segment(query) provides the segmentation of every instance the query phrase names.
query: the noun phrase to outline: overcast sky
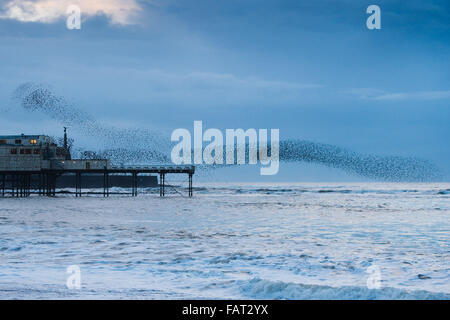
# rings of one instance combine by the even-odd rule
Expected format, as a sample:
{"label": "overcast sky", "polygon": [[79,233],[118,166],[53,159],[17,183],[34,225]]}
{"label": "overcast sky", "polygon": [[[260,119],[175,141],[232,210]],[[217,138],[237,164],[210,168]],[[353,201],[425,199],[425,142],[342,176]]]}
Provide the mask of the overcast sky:
{"label": "overcast sky", "polygon": [[[356,151],[388,155],[418,156],[436,162],[450,177],[450,57],[450,2],[445,0],[423,1],[289,0],[148,0],[78,0],[0,0],[0,134],[31,133],[60,134],[61,125],[40,114],[27,114],[11,102],[11,93],[22,83],[32,81],[48,85],[78,108],[90,113],[97,119],[116,126],[156,129],[170,136],[171,131],[179,127],[191,129],[194,120],[203,120],[205,127],[228,128],[280,128],[280,139],[295,138],[339,145]],[[279,180],[319,180],[348,179],[339,172],[309,165],[290,165],[280,169]],[[67,30],[66,25],[66,6],[77,3],[82,11],[82,30]],[[366,26],[366,7],[375,3],[381,7],[381,30],[368,30]],[[72,133],[80,144],[90,144],[75,128]],[[257,181],[259,170],[255,169],[245,176]]]}

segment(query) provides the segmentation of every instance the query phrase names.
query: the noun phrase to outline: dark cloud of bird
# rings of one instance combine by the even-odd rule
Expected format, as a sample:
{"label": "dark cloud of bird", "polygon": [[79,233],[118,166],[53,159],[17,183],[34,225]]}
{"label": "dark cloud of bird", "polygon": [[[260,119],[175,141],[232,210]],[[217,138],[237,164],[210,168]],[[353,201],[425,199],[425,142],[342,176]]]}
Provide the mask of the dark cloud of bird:
{"label": "dark cloud of bird", "polygon": [[[109,147],[97,154],[110,158],[116,164],[149,163],[170,163],[170,141],[157,132],[143,129],[121,129],[105,125],[97,121],[90,115],[76,108],[67,102],[65,98],[54,94],[50,88],[36,83],[27,83],[18,87],[12,96],[22,107],[28,110],[43,112],[48,116],[66,126],[78,129],[83,134],[103,142]],[[320,164],[372,179],[386,181],[435,181],[441,179],[441,172],[434,164],[426,160],[413,157],[385,156],[370,154],[363,154],[332,145],[301,140],[281,140],[280,145],[280,162],[304,162]],[[200,166],[201,170],[207,166]]]}
{"label": "dark cloud of bird", "polygon": [[26,83],[19,86],[13,93],[13,100],[17,101],[21,106],[27,110],[43,112],[52,119],[57,121],[66,126],[70,127],[91,138],[101,142],[109,148],[103,152],[108,154],[112,159],[118,162],[130,162],[131,159],[151,161],[153,163],[164,163],[170,160],[167,155],[167,151],[169,146],[166,138],[156,132],[149,130],[135,128],[131,129],[120,129],[100,123],[87,113],[80,110],[69,103],[64,97],[56,95],[49,87],[40,84],[32,83]]}
{"label": "dark cloud of bird", "polygon": [[433,181],[440,180],[442,175],[438,167],[429,161],[414,157],[386,156],[359,153],[336,146],[327,144],[298,140],[286,140],[280,142],[280,161],[316,163],[354,173],[360,176],[366,177],[377,180],[390,181],[396,182],[403,181]]}

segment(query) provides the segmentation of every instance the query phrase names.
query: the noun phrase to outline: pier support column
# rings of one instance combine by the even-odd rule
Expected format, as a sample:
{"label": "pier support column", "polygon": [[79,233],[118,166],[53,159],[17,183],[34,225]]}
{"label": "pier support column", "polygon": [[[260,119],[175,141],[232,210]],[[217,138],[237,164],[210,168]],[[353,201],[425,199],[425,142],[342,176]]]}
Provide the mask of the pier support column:
{"label": "pier support column", "polygon": [[11,174],[11,191],[12,197],[15,197],[16,195],[16,188],[17,180],[16,182],[17,177],[14,173],[12,176]]}
{"label": "pier support column", "polygon": [[109,197],[109,174],[105,169],[104,176],[104,191],[103,193],[104,197]]}
{"label": "pier support column", "polygon": [[24,197],[25,193],[25,176],[24,174],[20,174],[19,177],[19,197]]}
{"label": "pier support column", "polygon": [[189,185],[188,189],[189,197],[192,197],[193,195],[193,189],[192,182],[193,176],[190,172],[189,177]]}
{"label": "pier support column", "polygon": [[132,196],[137,196],[137,172],[133,171],[132,174]]}
{"label": "pier support column", "polygon": [[44,181],[45,179],[44,175],[41,171],[41,173],[39,173],[39,196],[43,196],[45,193]]}
{"label": "pier support column", "polygon": [[56,174],[52,174],[51,177],[51,196],[56,196]]}
{"label": "pier support column", "polygon": [[46,173],[46,185],[45,183],[46,189],[46,195],[50,197],[55,196],[56,194],[56,174],[52,173]]}
{"label": "pier support column", "polygon": [[138,181],[137,177],[138,175],[136,171],[134,174],[134,186],[135,192],[134,196],[137,196],[138,194],[138,184],[137,179]]}
{"label": "pier support column", "polygon": [[76,174],[76,197],[81,197],[81,174],[82,173],[78,172]]}
{"label": "pier support column", "polygon": [[165,196],[165,173],[160,173],[160,196],[163,197]]}
{"label": "pier support column", "polygon": [[15,183],[16,197],[19,197],[20,195],[20,177],[17,173],[15,176]]}
{"label": "pier support column", "polygon": [[42,190],[41,191],[41,195],[44,196],[46,195],[46,175],[45,173],[41,173],[41,186]]}
{"label": "pier support column", "polygon": [[50,196],[50,175],[51,174],[47,173],[45,175],[45,194],[46,196]]}
{"label": "pier support column", "polygon": [[45,195],[49,197],[51,194],[51,186],[50,182],[51,178],[49,173],[46,173],[45,176]]}
{"label": "pier support column", "polygon": [[43,176],[44,179],[43,183],[43,187],[44,189],[43,194],[44,196],[48,196],[49,190],[49,184],[48,182],[49,178],[48,173],[45,173]]}
{"label": "pier support column", "polygon": [[5,197],[5,193],[6,181],[6,174],[3,174],[2,177],[2,196]]}
{"label": "pier support column", "polygon": [[42,173],[39,173],[38,176],[38,196],[41,196],[42,188]]}
{"label": "pier support column", "polygon": [[16,177],[17,181],[17,196],[19,199],[22,195],[22,175],[18,174],[17,175]]}
{"label": "pier support column", "polygon": [[14,197],[15,196],[14,185],[14,175],[12,175],[14,174],[10,175],[10,185],[11,197]]}
{"label": "pier support column", "polygon": [[31,174],[26,174],[25,177],[25,197],[29,197],[31,192],[30,193],[31,187]]}

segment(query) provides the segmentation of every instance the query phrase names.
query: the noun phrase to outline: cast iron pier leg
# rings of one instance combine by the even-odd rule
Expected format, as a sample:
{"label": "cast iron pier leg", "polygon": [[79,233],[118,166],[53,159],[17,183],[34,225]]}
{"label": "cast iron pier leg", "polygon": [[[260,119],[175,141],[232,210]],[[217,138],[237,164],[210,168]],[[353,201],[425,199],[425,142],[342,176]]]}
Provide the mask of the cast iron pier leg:
{"label": "cast iron pier leg", "polygon": [[163,197],[165,196],[165,173],[160,173],[160,196]]}
{"label": "cast iron pier leg", "polygon": [[38,195],[41,196],[42,188],[42,173],[39,173],[38,176]]}
{"label": "cast iron pier leg", "polygon": [[189,189],[188,187],[189,193],[189,197],[192,197],[193,196],[193,192],[192,181],[193,176],[190,172],[189,177]]}
{"label": "cast iron pier leg", "polygon": [[137,196],[137,173],[133,171],[132,174],[132,196]]}
{"label": "cast iron pier leg", "polygon": [[105,169],[104,176],[104,197],[109,197],[109,174]]}
{"label": "cast iron pier leg", "polygon": [[80,172],[76,172],[76,197],[81,197],[81,174]]}
{"label": "cast iron pier leg", "polygon": [[15,197],[16,195],[16,184],[17,184],[16,180],[17,178],[15,174],[14,173],[11,177],[11,189],[12,197]]}
{"label": "cast iron pier leg", "polygon": [[138,194],[138,187],[137,178],[138,174],[136,171],[134,174],[134,180],[135,196],[139,195]]}

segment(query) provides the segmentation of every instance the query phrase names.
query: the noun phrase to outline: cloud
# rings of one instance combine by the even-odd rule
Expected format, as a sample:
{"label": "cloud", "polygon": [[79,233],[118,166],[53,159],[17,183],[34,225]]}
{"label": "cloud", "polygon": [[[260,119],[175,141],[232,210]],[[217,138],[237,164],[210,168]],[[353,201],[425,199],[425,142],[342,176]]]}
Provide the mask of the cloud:
{"label": "cloud", "polygon": [[161,73],[158,71],[150,71],[149,73],[154,75],[158,74],[160,79],[163,78],[181,83],[190,83],[204,88],[217,87],[227,90],[231,88],[239,89],[240,88],[266,89],[281,90],[297,90],[321,88],[324,86],[317,84],[308,84],[292,82],[278,81],[266,80],[255,77],[241,78],[231,74],[200,72],[194,72],[183,75],[178,75],[165,73]]}
{"label": "cloud", "polygon": [[294,106],[318,99],[322,99],[323,86],[315,83],[294,82],[261,78],[253,76],[249,77],[234,74],[207,72],[176,72],[159,69],[95,66],[53,66],[48,68],[44,76],[41,68],[29,68],[20,75],[16,75],[7,67],[7,74],[11,74],[9,81],[20,83],[23,79],[40,81],[55,86],[64,92],[65,88],[71,88],[76,83],[76,95],[81,94],[87,100],[92,100],[99,104],[99,109],[101,104],[107,105],[111,103],[122,105],[149,106],[174,106],[197,109],[210,108],[254,106],[261,106],[277,108],[281,106]]}
{"label": "cloud", "polygon": [[371,88],[353,88],[344,92],[360,99],[367,99],[383,101],[408,100],[435,100],[450,99],[450,90],[421,91],[411,92],[385,92],[387,91]]}
{"label": "cloud", "polygon": [[352,88],[347,90],[343,91],[344,94],[348,94],[355,97],[362,99],[372,99],[377,97],[378,96],[385,94],[385,91],[377,89],[371,88]]}
{"label": "cloud", "polygon": [[9,0],[5,3],[0,5],[0,19],[9,19],[26,22],[52,23],[67,17],[67,8],[71,5],[75,5],[79,6],[81,10],[82,18],[90,17],[102,14],[108,17],[112,24],[124,25],[135,24],[138,16],[142,9],[136,0]]}
{"label": "cloud", "polygon": [[450,90],[445,91],[429,91],[411,92],[393,93],[383,94],[374,98],[374,99],[379,100],[433,100],[450,99]]}
{"label": "cloud", "polygon": [[[127,92],[134,92],[134,97],[143,95],[144,100],[162,101],[179,105],[202,106],[221,105],[225,104],[229,106],[255,103],[276,105],[302,101],[313,98],[318,95],[323,86],[319,84],[291,82],[263,79],[256,77],[241,77],[233,74],[205,72],[173,73],[160,70],[138,70],[126,68],[122,69],[95,71],[101,74],[107,74],[109,79],[128,79],[114,84],[126,89]],[[105,91],[110,91],[106,85]]]}

